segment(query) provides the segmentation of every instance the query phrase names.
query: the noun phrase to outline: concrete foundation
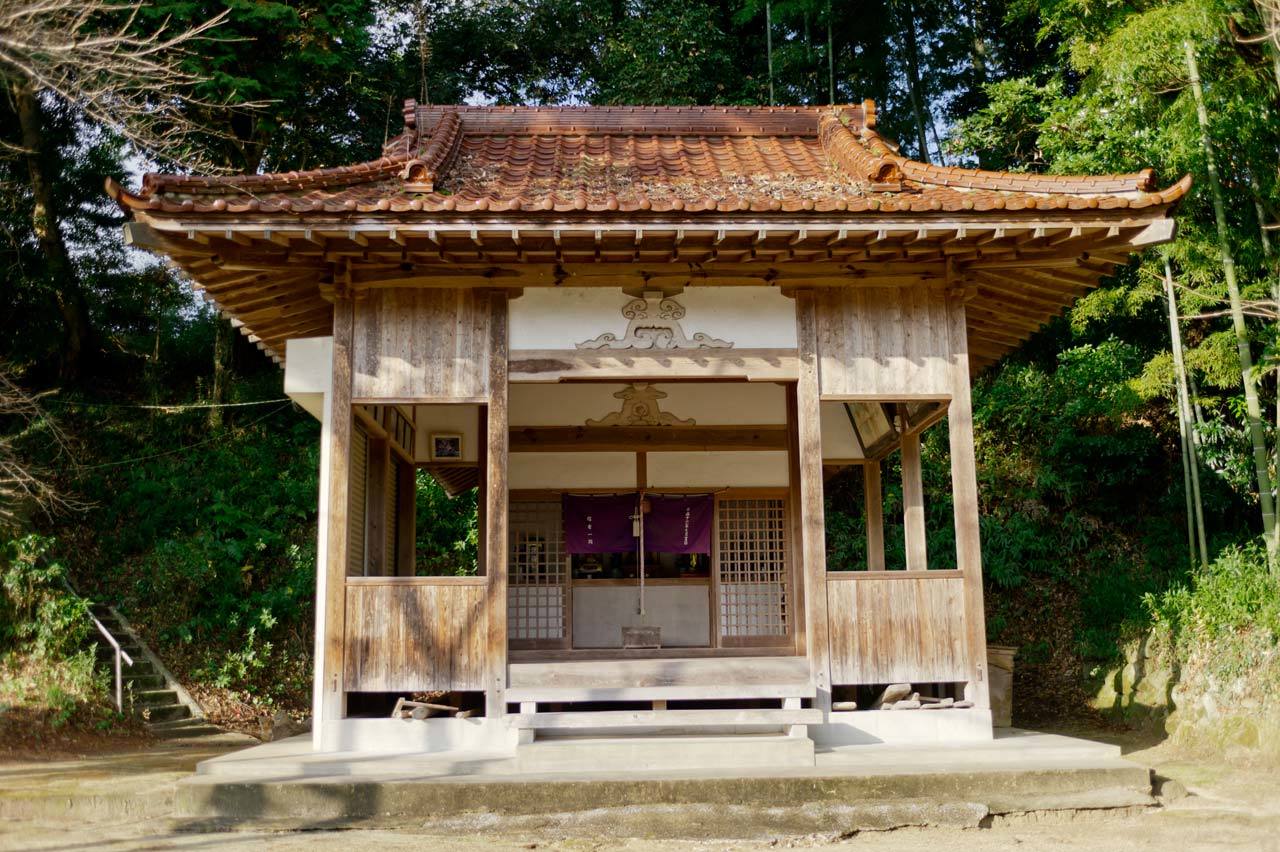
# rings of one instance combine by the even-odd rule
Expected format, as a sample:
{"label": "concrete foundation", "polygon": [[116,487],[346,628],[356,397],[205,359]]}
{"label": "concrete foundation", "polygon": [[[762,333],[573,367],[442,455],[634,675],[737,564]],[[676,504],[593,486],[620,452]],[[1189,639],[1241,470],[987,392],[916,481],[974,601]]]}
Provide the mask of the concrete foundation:
{"label": "concrete foundation", "polygon": [[319,753],[418,754],[469,752],[485,753],[498,752],[513,753],[519,734],[504,722],[481,717],[461,719],[441,717],[422,720],[406,720],[383,718],[337,720],[323,723],[319,732]]}
{"label": "concrete foundation", "polygon": [[[689,738],[662,738],[651,744],[642,764],[622,763],[615,746],[603,741],[577,743],[574,761],[561,761],[551,752],[564,741],[535,742],[524,762],[514,754],[466,752],[384,754],[314,753],[307,738],[281,741],[206,761],[177,788],[176,815],[190,825],[308,827],[323,825],[458,825],[474,828],[487,820],[515,818],[583,828],[610,824],[620,831],[670,837],[746,837],[771,826],[797,832],[883,828],[901,825],[980,825],[999,814],[1141,808],[1152,804],[1150,771],[1121,759],[1117,748],[1077,739],[1014,730],[987,742],[964,745],[909,747],[883,744],[818,749],[808,766],[691,765]],[[672,811],[703,815],[694,821],[670,818]]]}
{"label": "concrete foundation", "polygon": [[810,726],[810,734],[819,745],[830,748],[880,744],[914,746],[933,744],[941,746],[989,742],[993,739],[992,715],[990,710],[977,708],[949,709],[935,711],[917,710],[891,711],[884,710],[835,712],[828,714],[827,724]]}

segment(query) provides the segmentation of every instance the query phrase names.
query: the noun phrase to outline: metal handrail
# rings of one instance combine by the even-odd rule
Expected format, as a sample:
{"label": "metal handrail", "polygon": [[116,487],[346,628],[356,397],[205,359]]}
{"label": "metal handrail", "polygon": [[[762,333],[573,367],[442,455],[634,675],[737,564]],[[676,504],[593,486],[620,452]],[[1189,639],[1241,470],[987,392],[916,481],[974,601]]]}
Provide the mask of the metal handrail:
{"label": "metal handrail", "polygon": [[114,652],[114,680],[117,711],[123,713],[122,658],[130,667],[134,663],[129,654],[122,649],[118,642],[108,629],[89,611],[89,616],[98,630],[111,646]]}
{"label": "metal handrail", "polygon": [[[129,654],[123,650],[117,640],[95,615],[90,609],[87,613],[100,634],[104,637],[113,649],[114,663],[114,673],[115,701],[118,712],[123,713],[122,659],[131,668],[134,662]],[[84,598],[74,588],[66,578],[62,577],[62,583],[69,592],[79,598]]]}

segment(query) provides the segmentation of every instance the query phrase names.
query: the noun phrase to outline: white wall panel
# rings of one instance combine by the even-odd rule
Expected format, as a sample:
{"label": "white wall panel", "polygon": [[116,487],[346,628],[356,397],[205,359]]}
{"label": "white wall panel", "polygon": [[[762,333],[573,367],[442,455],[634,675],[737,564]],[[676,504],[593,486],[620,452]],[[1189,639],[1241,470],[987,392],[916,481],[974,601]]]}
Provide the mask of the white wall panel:
{"label": "white wall panel", "polygon": [[[513,350],[575,349],[576,345],[605,332],[612,332],[621,337],[628,323],[620,311],[632,299],[618,288],[527,288],[521,297],[510,302],[510,345]],[[795,303],[772,287],[731,287],[699,288],[693,287],[675,297],[688,312],[680,323],[688,336],[700,332],[734,343],[735,348],[796,348]]]}
{"label": "white wall panel", "polygon": [[647,470],[650,488],[656,488],[784,487],[788,484],[787,452],[783,451],[738,451],[734,452],[653,452],[647,454]]}
{"label": "white wall panel", "polygon": [[633,453],[590,453],[555,452],[551,453],[510,453],[508,466],[509,486],[513,490],[532,489],[616,488],[620,490],[633,490],[636,482],[636,461]]}

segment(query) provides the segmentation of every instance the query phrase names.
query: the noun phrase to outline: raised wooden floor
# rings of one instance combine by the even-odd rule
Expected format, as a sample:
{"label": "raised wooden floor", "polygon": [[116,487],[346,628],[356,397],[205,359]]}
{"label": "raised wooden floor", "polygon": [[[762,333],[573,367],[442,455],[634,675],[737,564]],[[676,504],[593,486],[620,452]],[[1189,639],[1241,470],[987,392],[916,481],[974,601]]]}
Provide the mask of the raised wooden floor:
{"label": "raised wooden floor", "polygon": [[508,670],[509,682],[506,697],[509,702],[582,702],[812,698],[815,694],[807,659],[803,657],[753,657],[646,659],[534,662],[511,663]]}

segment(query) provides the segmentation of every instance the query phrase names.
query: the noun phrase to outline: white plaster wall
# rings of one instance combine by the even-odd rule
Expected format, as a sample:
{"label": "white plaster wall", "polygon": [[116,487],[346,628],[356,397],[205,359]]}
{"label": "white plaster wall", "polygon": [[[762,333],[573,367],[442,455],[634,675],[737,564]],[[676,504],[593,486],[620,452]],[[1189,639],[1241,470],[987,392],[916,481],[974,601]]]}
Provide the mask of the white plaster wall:
{"label": "white plaster wall", "polygon": [[820,405],[820,414],[822,457],[826,459],[846,460],[863,458],[862,450],[858,444],[848,417],[842,403],[837,401],[822,401]]}
{"label": "white plaster wall", "polygon": [[634,490],[636,482],[636,461],[633,453],[557,453],[510,453],[508,466],[509,486],[513,490],[534,489],[615,488],[621,490]]}
{"label": "white plaster wall", "polygon": [[472,404],[429,404],[413,406],[417,437],[414,456],[418,462],[430,462],[430,434],[435,433],[463,434],[463,461],[477,461],[480,438],[478,421],[479,406]]}
{"label": "white plaster wall", "polygon": [[[697,425],[783,425],[786,420],[784,387],[776,384],[735,382],[705,383],[658,383],[657,388],[668,396],[659,401],[660,409],[681,419],[693,419]],[[526,383],[510,385],[509,398],[510,421],[513,426],[583,426],[587,419],[600,419],[621,408],[622,401],[612,395],[626,388],[626,384],[572,383],[557,384]]]}
{"label": "white plaster wall", "polygon": [[323,420],[324,395],[330,391],[332,368],[332,337],[292,339],[286,342],[286,354],[284,388],[286,394],[318,420]]}
{"label": "white plaster wall", "polygon": [[[632,299],[619,288],[530,288],[510,304],[510,349],[569,349],[604,332],[612,332],[621,338],[628,323],[620,311]],[[735,348],[796,348],[795,303],[772,287],[690,287],[676,298],[688,311],[680,323],[687,336],[700,332],[734,343]]]}
{"label": "white plaster wall", "polygon": [[647,454],[647,471],[650,488],[672,488],[785,487],[788,483],[788,461],[786,451],[735,451],[731,452],[653,452]]}

